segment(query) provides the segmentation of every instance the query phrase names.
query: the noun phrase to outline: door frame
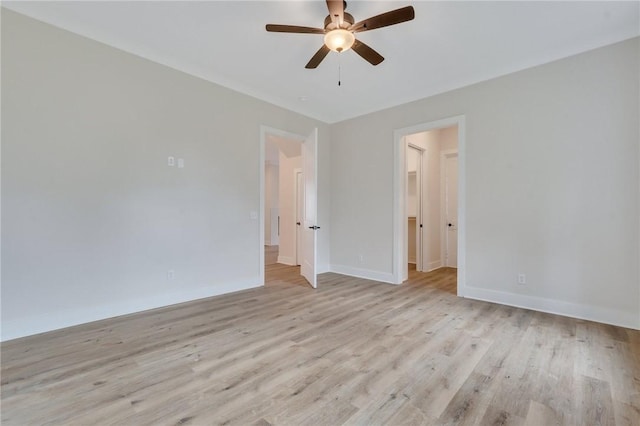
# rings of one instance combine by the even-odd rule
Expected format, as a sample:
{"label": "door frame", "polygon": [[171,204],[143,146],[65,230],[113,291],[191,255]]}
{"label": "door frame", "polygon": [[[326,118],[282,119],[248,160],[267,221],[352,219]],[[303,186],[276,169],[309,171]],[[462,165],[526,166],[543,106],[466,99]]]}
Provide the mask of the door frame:
{"label": "door frame", "polygon": [[[304,180],[301,185],[298,178],[303,178],[302,168],[294,168],[293,172],[294,186],[295,190],[294,213],[294,217],[298,220],[298,211],[303,203],[304,201]],[[302,235],[301,230],[303,217],[299,218],[301,225],[296,225],[295,242],[296,240],[295,257],[294,262],[296,266],[300,265],[301,255],[301,241]],[[302,186],[302,197],[300,197],[300,186]],[[304,207],[302,205],[302,212]]]}
{"label": "door frame", "polygon": [[407,175],[405,141],[405,137],[409,135],[457,125],[458,129],[458,251],[457,296],[465,296],[466,274],[466,264],[465,260],[466,246],[466,155],[466,136],[465,115],[451,117],[394,130],[393,145],[393,232],[393,247],[392,270],[394,284],[400,284],[408,277],[408,269],[405,251],[407,229],[406,210],[406,193]]}
{"label": "door frame", "polygon": [[[425,236],[424,228],[419,226],[425,222],[424,206],[425,192],[425,176],[427,175],[425,161],[426,149],[418,145],[408,142],[405,149],[415,149],[418,153],[419,163],[419,173],[416,169],[416,233],[415,237],[416,241],[416,271],[420,272],[425,269],[425,259],[428,259],[428,244],[424,244]],[[405,249],[408,264],[408,244],[405,244]],[[405,188],[405,194],[408,194],[408,182]]]}
{"label": "door frame", "polygon": [[[440,218],[441,240],[441,252],[442,266],[447,267],[447,259],[446,254],[448,243],[446,212],[447,207],[446,204],[446,193],[447,189],[446,180],[446,168],[442,165],[445,165],[448,158],[457,157],[459,162],[458,150],[447,150],[441,151],[440,162]],[[458,234],[458,244],[460,239]],[[458,174],[458,180],[459,178],[459,172]]]}
{"label": "door frame", "polygon": [[303,144],[306,139],[305,136],[274,128],[264,125],[260,125],[259,182],[259,197],[260,201],[259,212],[259,251],[259,285],[265,286],[265,262],[264,255],[265,233],[265,170],[266,146],[267,136],[271,135],[298,141]]}

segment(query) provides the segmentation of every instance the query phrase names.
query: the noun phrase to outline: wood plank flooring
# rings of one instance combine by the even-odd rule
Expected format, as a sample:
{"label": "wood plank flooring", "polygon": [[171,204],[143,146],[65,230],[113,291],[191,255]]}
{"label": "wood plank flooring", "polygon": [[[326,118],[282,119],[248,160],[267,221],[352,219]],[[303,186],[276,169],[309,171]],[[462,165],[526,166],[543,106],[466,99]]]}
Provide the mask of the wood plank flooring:
{"label": "wood plank flooring", "polygon": [[277,263],[277,259],[279,252],[279,246],[275,245],[277,246],[264,246],[265,256],[265,265],[267,266],[269,265],[273,265]]}
{"label": "wood plank flooring", "polygon": [[1,421],[3,425],[63,424],[68,425],[169,425],[192,424],[259,425],[633,425],[640,425],[640,332],[632,330],[455,297],[455,270],[443,269],[424,275],[411,270],[409,282],[397,287],[333,274],[320,275],[318,290],[311,289],[299,275],[298,268],[274,264],[267,266],[267,287],[197,301],[2,343]]}

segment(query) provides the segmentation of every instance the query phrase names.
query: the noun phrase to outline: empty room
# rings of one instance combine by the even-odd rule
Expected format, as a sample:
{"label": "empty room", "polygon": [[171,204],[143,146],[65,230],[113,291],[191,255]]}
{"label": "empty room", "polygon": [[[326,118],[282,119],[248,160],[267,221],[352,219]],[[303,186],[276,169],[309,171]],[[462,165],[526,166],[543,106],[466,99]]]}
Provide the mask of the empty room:
{"label": "empty room", "polygon": [[299,1],[3,1],[1,7],[1,153],[0,422],[4,425],[584,425],[640,425],[640,1]]}

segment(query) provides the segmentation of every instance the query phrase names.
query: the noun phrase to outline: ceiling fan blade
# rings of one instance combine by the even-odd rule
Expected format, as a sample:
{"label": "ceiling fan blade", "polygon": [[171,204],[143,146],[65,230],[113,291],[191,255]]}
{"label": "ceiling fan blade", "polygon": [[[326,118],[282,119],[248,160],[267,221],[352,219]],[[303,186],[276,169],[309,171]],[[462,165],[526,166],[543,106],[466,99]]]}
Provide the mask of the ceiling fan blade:
{"label": "ceiling fan blade", "polygon": [[296,33],[322,34],[325,34],[326,31],[324,29],[308,27],[300,26],[287,25],[271,24],[266,24],[266,31],[271,32]]}
{"label": "ceiling fan blade", "polygon": [[322,46],[311,59],[304,68],[311,69],[315,69],[322,61],[330,51],[330,50],[327,46],[323,44]]}
{"label": "ceiling fan blade", "polygon": [[329,12],[329,14],[332,18],[332,20],[338,28],[343,23],[344,17],[344,0],[326,0],[327,5]]}
{"label": "ceiling fan blade", "polygon": [[413,6],[409,6],[394,10],[357,22],[348,29],[353,32],[361,32],[371,30],[388,26],[412,20],[415,18],[415,12]]}
{"label": "ceiling fan blade", "polygon": [[374,66],[382,62],[385,59],[380,54],[370,47],[364,43],[356,39],[352,47],[353,50],[359,55]]}

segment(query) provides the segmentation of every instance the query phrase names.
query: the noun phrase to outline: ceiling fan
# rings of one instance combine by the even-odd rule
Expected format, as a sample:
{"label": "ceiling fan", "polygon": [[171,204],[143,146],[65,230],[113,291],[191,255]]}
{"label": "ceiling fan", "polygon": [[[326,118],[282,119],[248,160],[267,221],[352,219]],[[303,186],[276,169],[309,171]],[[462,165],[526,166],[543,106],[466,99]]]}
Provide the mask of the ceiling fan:
{"label": "ceiling fan", "polygon": [[307,64],[304,68],[311,69],[316,68],[330,51],[342,52],[351,48],[359,55],[373,65],[381,63],[384,59],[379,53],[364,43],[356,39],[355,33],[372,30],[412,20],[416,16],[413,7],[409,6],[384,13],[355,23],[353,16],[345,11],[346,7],[346,1],[340,0],[326,0],[329,12],[324,21],[324,29],[309,27],[288,25],[266,24],[266,30],[270,32],[324,34],[324,43]]}

